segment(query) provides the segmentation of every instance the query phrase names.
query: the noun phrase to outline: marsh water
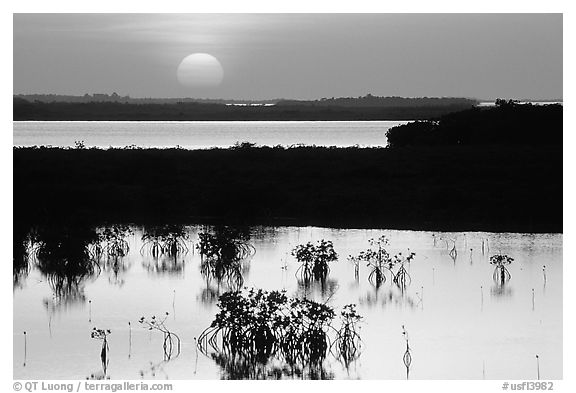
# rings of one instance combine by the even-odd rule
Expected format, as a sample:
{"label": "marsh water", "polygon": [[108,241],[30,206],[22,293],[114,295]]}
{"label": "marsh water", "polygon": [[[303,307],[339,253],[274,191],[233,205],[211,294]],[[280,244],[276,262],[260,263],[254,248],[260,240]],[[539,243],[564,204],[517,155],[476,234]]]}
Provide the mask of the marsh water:
{"label": "marsh water", "polygon": [[[362,343],[360,357],[347,367],[330,355],[323,362],[323,378],[407,379],[403,357],[406,347],[401,326],[408,332],[412,361],[409,372],[409,379],[537,379],[562,379],[562,234],[456,233],[338,229],[311,227],[251,227],[249,234],[256,253],[243,263],[244,287],[286,291],[289,296],[306,296],[327,304],[338,312],[344,304],[356,303],[358,313],[363,316],[360,332]],[[104,377],[101,359],[101,342],[90,337],[93,328],[110,329],[106,377],[113,379],[212,379],[241,377],[235,369],[198,351],[194,340],[209,326],[218,310],[216,297],[227,289],[225,284],[206,279],[200,272],[200,257],[194,249],[199,233],[211,229],[203,226],[187,226],[189,252],[177,258],[155,257],[141,247],[145,228],[134,226],[128,239],[130,252],[112,265],[103,260],[92,274],[84,275],[64,290],[31,259],[28,267],[14,272],[13,358],[15,379],[79,379]],[[417,256],[406,266],[412,280],[403,292],[388,279],[378,290],[368,280],[368,268],[361,264],[357,278],[347,257],[368,248],[368,239],[388,236],[390,253],[413,251]],[[296,245],[322,239],[331,240],[338,255],[325,281],[304,285],[297,275],[298,264],[290,252]],[[182,339],[181,353],[168,360],[164,357],[162,333],[145,329],[137,322],[141,317],[162,316],[168,314],[165,324]],[[510,255],[515,261],[507,267],[512,278],[503,286],[494,282],[489,256],[498,253]]]}
{"label": "marsh water", "polygon": [[179,146],[186,149],[227,148],[238,142],[250,142],[262,146],[289,146],[297,144],[345,147],[357,145],[363,147],[379,147],[387,145],[386,131],[393,126],[408,123],[404,121],[189,121],[143,122],[121,121],[15,121],[13,125],[13,146],[35,146],[49,145],[63,147],[74,147],[76,141],[83,141],[86,146],[103,148],[132,146],[162,148]]}

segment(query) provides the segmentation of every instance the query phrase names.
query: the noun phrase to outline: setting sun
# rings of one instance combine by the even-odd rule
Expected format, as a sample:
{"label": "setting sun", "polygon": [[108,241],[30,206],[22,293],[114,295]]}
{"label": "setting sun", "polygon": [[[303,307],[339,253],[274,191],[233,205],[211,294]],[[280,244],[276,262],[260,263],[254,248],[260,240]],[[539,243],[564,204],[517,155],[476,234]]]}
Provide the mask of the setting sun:
{"label": "setting sun", "polygon": [[220,85],[223,79],[224,72],[221,64],[214,56],[204,53],[196,53],[189,55],[182,60],[177,70],[177,77],[180,84],[189,87],[214,87]]}

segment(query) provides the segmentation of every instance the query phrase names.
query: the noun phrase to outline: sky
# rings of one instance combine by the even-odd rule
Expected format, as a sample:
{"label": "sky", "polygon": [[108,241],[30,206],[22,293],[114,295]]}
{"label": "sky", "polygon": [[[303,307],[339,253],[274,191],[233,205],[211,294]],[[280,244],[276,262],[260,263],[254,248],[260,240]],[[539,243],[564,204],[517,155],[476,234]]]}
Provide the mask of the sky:
{"label": "sky", "polygon": [[[560,99],[563,95],[562,64],[562,14],[13,14],[13,94],[71,94],[116,93],[133,97],[183,97],[239,99],[269,99],[278,98],[311,99],[367,95],[418,97],[467,97],[483,99],[507,98],[520,99]],[[183,59],[194,53],[210,54],[222,65],[217,84],[192,84],[179,82],[178,69]]]}

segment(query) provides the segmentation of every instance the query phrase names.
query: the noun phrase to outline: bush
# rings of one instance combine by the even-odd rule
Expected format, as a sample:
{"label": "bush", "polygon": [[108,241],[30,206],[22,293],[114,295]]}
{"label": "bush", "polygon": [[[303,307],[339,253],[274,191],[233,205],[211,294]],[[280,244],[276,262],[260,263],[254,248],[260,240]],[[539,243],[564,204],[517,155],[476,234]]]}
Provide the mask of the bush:
{"label": "bush", "polygon": [[210,346],[218,354],[237,363],[240,358],[243,364],[255,367],[266,364],[274,358],[292,365],[309,366],[319,366],[328,354],[330,347],[329,332],[336,332],[336,338],[334,342],[338,351],[338,357],[344,356],[348,362],[356,358],[360,338],[356,330],[358,321],[362,318],[355,311],[354,305],[345,306],[341,315],[342,326],[338,329],[331,325],[336,313],[330,306],[305,299],[297,299],[286,296],[285,292],[275,291],[269,292],[251,289],[246,293],[238,292],[227,292],[220,296],[218,305],[220,309],[211,325],[200,336],[198,340],[199,347],[206,355]]}
{"label": "bush", "polygon": [[305,281],[313,277],[318,280],[325,279],[329,272],[329,263],[337,260],[338,256],[333,247],[333,242],[321,239],[315,246],[313,243],[309,242],[304,245],[299,245],[292,250],[292,255],[295,256],[299,263],[301,263],[300,271]]}
{"label": "bush", "polygon": [[563,108],[560,104],[544,105],[518,104],[511,100],[507,101],[498,99],[495,107],[487,108],[475,108],[442,116],[438,121],[420,121],[394,127],[387,131],[388,147],[425,146],[484,145],[530,146],[553,145],[562,145],[563,137]]}

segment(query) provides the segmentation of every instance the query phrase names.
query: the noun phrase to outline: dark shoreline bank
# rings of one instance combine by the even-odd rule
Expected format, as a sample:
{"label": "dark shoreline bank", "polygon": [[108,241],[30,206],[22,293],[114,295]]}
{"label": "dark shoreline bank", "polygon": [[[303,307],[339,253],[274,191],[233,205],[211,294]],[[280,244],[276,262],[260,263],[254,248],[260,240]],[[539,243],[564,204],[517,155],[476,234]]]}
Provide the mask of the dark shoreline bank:
{"label": "dark shoreline bank", "polygon": [[297,102],[271,106],[229,106],[221,104],[196,103],[192,102],[163,104],[151,103],[90,102],[86,103],[66,102],[32,102],[15,97],[13,101],[13,121],[20,121],[352,121],[419,120],[428,119],[472,108],[475,102],[467,101],[450,104],[414,104],[410,106],[335,106],[306,104]]}
{"label": "dark shoreline bank", "polygon": [[245,148],[192,151],[177,149],[78,149],[14,148],[14,225],[81,221],[96,225],[110,223],[163,224],[171,222],[184,224],[285,225],[444,231],[470,231],[554,233],[562,232],[562,146],[529,147],[472,146],[376,149],[299,147],[290,149],[274,148]]}

